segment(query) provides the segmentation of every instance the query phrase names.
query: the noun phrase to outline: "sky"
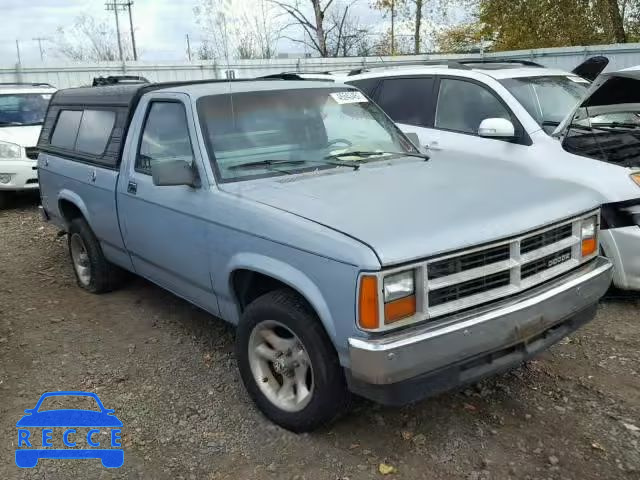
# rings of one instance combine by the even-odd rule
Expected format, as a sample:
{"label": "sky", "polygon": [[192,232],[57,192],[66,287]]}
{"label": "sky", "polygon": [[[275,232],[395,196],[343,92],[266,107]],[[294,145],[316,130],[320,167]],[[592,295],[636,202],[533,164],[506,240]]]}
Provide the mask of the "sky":
{"label": "sky", "polygon": [[[105,0],[0,0],[0,11],[3,21],[2,35],[0,39],[0,64],[6,66],[14,65],[17,61],[16,39],[19,44],[20,54],[23,65],[34,66],[41,64],[39,46],[35,38],[40,37],[50,39],[55,38],[57,29],[71,26],[77,17],[86,14],[115,26],[114,14],[105,10]],[[173,62],[186,60],[186,34],[190,35],[193,48],[203,39],[202,30],[196,23],[193,10],[200,0],[134,0],[133,16],[136,39],[141,60],[151,62]],[[372,9],[369,0],[358,0],[352,8],[353,14],[359,18],[360,22],[375,31],[383,31],[388,23],[380,12]],[[42,43],[45,53],[45,61],[59,63],[59,56],[56,55],[54,43],[45,39]],[[282,39],[277,46],[279,52],[300,52],[303,48],[298,44]],[[121,17],[121,27],[128,34],[128,19],[123,11]],[[249,2],[249,6],[253,0],[232,0],[232,5]],[[290,30],[289,35],[295,35],[295,30]]]}

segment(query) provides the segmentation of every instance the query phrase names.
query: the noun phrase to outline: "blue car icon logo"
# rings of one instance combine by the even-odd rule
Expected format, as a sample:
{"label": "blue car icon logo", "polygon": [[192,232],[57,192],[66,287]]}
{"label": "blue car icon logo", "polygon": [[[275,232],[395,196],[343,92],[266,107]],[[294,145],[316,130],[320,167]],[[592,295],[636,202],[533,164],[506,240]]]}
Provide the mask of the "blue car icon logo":
{"label": "blue car icon logo", "polygon": [[[23,468],[34,468],[40,459],[100,459],[104,467],[117,468],[123,466],[124,456],[120,441],[122,423],[114,414],[114,410],[105,408],[96,393],[78,391],[47,392],[41,396],[34,408],[25,410],[26,414],[15,424],[18,428],[18,447],[15,452],[15,461],[17,466]],[[95,401],[100,410],[68,409],[41,410],[42,402],[51,397],[90,397]],[[60,439],[66,448],[54,448],[53,441],[54,429],[62,434]],[[98,438],[101,428],[110,429],[109,440]]]}

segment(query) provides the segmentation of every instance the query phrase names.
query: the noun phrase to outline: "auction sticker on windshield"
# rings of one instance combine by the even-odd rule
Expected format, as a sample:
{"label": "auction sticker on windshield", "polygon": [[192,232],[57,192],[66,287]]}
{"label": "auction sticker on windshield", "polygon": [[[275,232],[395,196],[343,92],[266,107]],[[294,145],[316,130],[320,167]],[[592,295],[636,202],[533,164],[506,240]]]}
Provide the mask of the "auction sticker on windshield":
{"label": "auction sticker on windshield", "polygon": [[367,98],[359,91],[343,91],[339,92],[333,92],[329,94],[338,104],[363,103],[368,102]]}

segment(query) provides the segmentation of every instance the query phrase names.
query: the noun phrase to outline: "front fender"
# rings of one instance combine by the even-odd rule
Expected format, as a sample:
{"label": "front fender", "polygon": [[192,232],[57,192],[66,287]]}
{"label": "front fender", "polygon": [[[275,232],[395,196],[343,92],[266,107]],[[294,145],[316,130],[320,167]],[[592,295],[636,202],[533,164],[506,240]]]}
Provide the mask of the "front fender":
{"label": "front fender", "polygon": [[[226,267],[226,276],[229,280],[228,288],[230,293],[234,298],[235,304],[239,305],[238,299],[234,295],[231,280],[233,272],[241,269],[254,271],[271,277],[284,283],[304,297],[314,309],[330,338],[335,339],[336,335],[335,325],[328,305],[318,286],[306,275],[301,271],[284,262],[268,256],[252,253],[239,253],[231,257]],[[236,311],[235,319],[239,317]]]}

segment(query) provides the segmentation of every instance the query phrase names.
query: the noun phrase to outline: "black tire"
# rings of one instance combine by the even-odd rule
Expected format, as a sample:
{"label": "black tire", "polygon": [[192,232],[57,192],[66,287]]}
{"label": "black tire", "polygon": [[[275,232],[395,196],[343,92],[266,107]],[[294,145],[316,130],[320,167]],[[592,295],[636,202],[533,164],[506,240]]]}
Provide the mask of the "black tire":
{"label": "black tire", "polygon": [[[350,403],[350,394],[347,388],[343,370],[339,363],[337,354],[320,321],[307,303],[297,294],[291,290],[283,289],[270,292],[254,300],[244,311],[236,333],[236,356],[240,374],[246,389],[260,411],[270,420],[286,429],[296,433],[309,432],[329,423],[345,411]],[[307,352],[313,371],[314,389],[310,401],[302,410],[295,412],[285,411],[270,401],[260,389],[252,372],[249,360],[249,339],[254,328],[265,320],[274,320],[284,325],[297,335]]]}
{"label": "black tire", "polygon": [[[70,222],[68,233],[68,249],[75,277],[79,286],[89,292],[97,294],[109,292],[118,287],[122,281],[123,271],[118,267],[109,262],[105,257],[98,241],[88,224],[84,218],[75,218]],[[86,283],[81,280],[77,270],[74,265],[71,243],[74,235],[78,235],[82,241],[84,245],[88,259],[90,275],[90,280]]]}
{"label": "black tire", "polygon": [[5,209],[8,203],[8,193],[3,191],[0,191],[0,210]]}

